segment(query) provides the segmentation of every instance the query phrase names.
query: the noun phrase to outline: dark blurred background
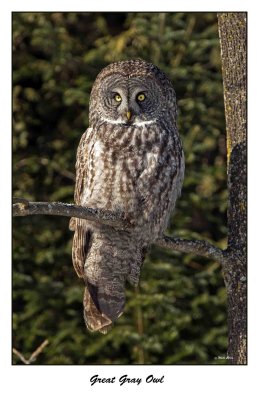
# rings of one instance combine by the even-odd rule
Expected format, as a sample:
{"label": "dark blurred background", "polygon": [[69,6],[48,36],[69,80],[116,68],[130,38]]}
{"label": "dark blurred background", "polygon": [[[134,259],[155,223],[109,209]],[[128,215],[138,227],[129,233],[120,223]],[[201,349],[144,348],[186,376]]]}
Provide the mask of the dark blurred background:
{"label": "dark blurred background", "polygon": [[[75,156],[80,137],[88,125],[88,106],[91,87],[98,72],[110,62],[139,57],[158,65],[172,80],[177,94],[179,110],[178,126],[183,141],[186,159],[186,171],[183,191],[167,233],[185,238],[205,238],[221,247],[226,246],[226,210],[227,206],[225,132],[220,54],[216,13],[13,13],[13,195],[37,201],[73,202]],[[13,346],[27,357],[47,338],[50,343],[36,360],[36,364],[221,364],[227,362],[216,358],[227,353],[226,294],[219,264],[190,254],[179,254],[154,246],[148,256],[142,270],[140,287],[136,290],[127,285],[127,302],[124,315],[118,320],[109,334],[103,335],[86,332],[82,309],[83,281],[78,279],[72,267],[71,256],[72,233],[68,229],[68,218],[53,216],[32,216],[23,218],[15,218],[13,222]],[[14,354],[13,364],[21,364],[20,360]]]}

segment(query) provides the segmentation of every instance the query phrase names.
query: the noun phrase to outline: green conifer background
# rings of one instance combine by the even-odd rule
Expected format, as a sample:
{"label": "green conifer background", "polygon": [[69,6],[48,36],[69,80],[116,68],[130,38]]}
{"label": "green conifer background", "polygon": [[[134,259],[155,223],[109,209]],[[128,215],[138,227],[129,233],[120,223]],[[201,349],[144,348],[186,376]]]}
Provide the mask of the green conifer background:
{"label": "green conifer background", "polygon": [[[227,200],[225,134],[222,77],[216,13],[13,13],[13,195],[37,201],[53,201],[72,202],[74,185],[73,177],[76,151],[81,135],[88,125],[88,107],[90,91],[95,78],[102,67],[113,61],[139,57],[158,65],[172,80],[177,95],[179,110],[178,125],[184,146],[186,161],[186,172],[183,190],[167,233],[185,238],[206,238],[223,248],[226,244],[226,218]],[[136,290],[127,285],[127,302],[124,315],[120,318],[111,332],[105,336],[86,332],[82,311],[83,282],[74,273],[71,260],[71,245],[72,233],[68,229],[68,219],[64,217],[42,216],[32,216],[24,218],[15,218],[13,222],[13,346],[27,357],[47,338],[50,343],[37,358],[36,364],[215,364],[227,362],[216,357],[227,354],[226,294],[219,264],[190,254],[178,254],[153,245],[142,270],[140,287]],[[13,364],[21,364],[20,360],[14,354]]]}

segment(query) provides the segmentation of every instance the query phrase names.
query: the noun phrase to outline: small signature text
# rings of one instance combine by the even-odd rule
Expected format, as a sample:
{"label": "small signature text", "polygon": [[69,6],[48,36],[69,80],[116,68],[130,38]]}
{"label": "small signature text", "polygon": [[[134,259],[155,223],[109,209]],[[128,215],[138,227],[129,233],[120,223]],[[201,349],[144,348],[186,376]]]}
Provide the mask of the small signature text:
{"label": "small signature text", "polygon": [[214,357],[214,359],[223,360],[232,360],[233,358],[233,357],[226,355],[228,356],[219,356],[221,355]]}

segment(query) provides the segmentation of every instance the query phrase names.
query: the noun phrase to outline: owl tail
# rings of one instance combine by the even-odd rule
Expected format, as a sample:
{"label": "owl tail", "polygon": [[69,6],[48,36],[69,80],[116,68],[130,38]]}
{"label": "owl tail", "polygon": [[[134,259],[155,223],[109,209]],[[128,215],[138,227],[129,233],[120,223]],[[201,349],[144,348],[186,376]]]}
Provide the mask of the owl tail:
{"label": "owl tail", "polygon": [[125,281],[121,282],[121,277],[119,279],[109,276],[109,279],[105,278],[103,279],[96,285],[91,284],[89,280],[86,280],[86,284],[84,296],[84,316],[87,327],[90,331],[99,331],[102,333],[107,333],[113,322],[120,317],[123,312],[125,301]]}
{"label": "owl tail", "polygon": [[111,327],[112,323],[111,319],[110,319],[105,315],[100,312],[97,308],[91,296],[87,287],[85,287],[84,297],[83,301],[84,309],[84,317],[87,328],[91,331],[98,331],[104,334],[106,334]]}
{"label": "owl tail", "polygon": [[89,330],[94,331],[99,331],[102,333],[106,333],[115,321],[122,315],[125,303],[125,285],[127,280],[136,287],[138,285],[140,269],[144,259],[143,250],[137,246],[129,248],[128,243],[121,233],[120,237],[116,236],[115,241],[106,237],[102,236],[102,241],[94,240],[87,256],[84,269],[84,278],[86,287],[84,297],[84,316],[86,324]]}

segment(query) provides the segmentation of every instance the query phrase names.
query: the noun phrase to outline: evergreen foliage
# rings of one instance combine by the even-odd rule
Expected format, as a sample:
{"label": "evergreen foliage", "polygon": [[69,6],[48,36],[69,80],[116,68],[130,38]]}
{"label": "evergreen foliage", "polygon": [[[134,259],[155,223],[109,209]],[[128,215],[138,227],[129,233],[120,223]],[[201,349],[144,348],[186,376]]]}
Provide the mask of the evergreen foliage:
{"label": "evergreen foliage", "polygon": [[[179,110],[178,124],[186,155],[186,172],[183,190],[167,234],[188,238],[207,238],[222,248],[226,246],[226,218],[227,200],[224,109],[220,56],[216,14],[212,13],[13,13],[13,195],[37,201],[54,201],[73,202],[75,156],[80,137],[88,125],[88,106],[91,87],[98,72],[110,62],[139,57],[158,65],[172,80],[177,95]],[[86,332],[82,311],[83,282],[77,278],[71,263],[71,244],[72,234],[68,229],[68,219],[64,217],[32,216],[13,219],[13,346],[27,357],[47,338],[50,343],[36,360],[36,364],[218,364],[227,362],[216,357],[227,354],[226,294],[219,265],[215,262],[187,254],[178,254],[153,245],[142,270],[140,287],[136,290],[127,285],[127,302],[125,312],[107,336]],[[20,364],[20,360],[14,355],[13,364]]]}

